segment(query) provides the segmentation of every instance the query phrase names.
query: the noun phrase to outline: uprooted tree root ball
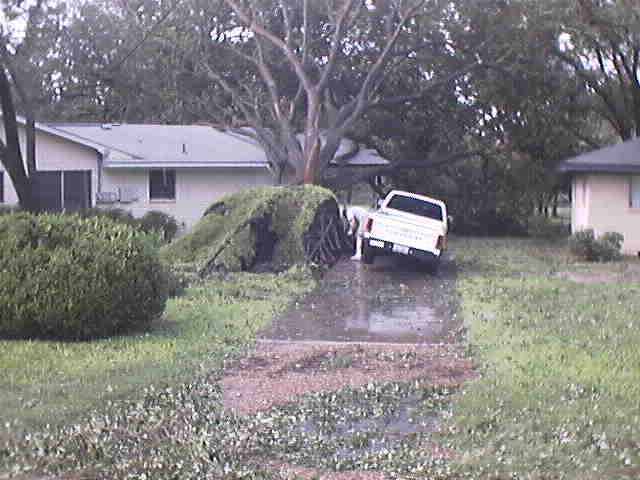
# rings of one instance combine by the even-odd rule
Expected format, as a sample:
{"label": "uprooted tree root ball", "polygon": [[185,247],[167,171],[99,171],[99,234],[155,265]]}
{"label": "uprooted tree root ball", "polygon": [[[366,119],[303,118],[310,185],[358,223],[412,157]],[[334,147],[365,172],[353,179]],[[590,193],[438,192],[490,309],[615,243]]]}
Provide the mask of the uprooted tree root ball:
{"label": "uprooted tree root ball", "polygon": [[166,247],[162,255],[174,262],[194,265],[200,276],[205,277],[215,272],[272,270],[279,271],[296,264],[311,263],[327,265],[333,264],[341,255],[347,245],[336,199],[329,190],[313,186],[294,187],[262,187],[227,196],[210,206],[192,232]]}

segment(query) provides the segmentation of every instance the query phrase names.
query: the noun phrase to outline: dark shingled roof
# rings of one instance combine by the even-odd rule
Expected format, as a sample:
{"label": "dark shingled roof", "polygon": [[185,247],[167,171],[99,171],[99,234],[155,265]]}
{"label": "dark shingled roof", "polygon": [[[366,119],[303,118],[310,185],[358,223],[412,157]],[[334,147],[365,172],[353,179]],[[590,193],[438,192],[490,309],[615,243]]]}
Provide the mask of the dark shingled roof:
{"label": "dark shingled roof", "polygon": [[609,146],[571,158],[562,162],[558,168],[561,172],[590,172],[613,173],[640,173],[640,138],[636,138],[625,142]]}

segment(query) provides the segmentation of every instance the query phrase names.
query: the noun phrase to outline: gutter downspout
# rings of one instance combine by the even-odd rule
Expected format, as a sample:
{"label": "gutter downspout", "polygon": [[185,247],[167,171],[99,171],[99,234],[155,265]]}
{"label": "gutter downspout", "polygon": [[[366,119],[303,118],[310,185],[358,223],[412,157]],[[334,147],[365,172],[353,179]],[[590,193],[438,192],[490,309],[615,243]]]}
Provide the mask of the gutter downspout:
{"label": "gutter downspout", "polygon": [[98,194],[102,193],[103,173],[103,169],[104,157],[109,153],[105,152],[97,151],[97,176],[96,197],[95,206],[97,206],[97,200]]}

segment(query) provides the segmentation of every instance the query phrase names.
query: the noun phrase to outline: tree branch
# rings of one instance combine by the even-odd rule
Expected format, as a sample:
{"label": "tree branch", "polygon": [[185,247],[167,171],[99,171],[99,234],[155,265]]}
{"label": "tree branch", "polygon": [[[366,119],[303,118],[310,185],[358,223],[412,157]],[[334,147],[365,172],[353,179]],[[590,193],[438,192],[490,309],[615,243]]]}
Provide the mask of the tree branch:
{"label": "tree branch", "polygon": [[266,39],[283,52],[299,78],[308,94],[311,94],[313,87],[311,81],[307,75],[302,64],[296,56],[294,52],[284,41],[277,37],[274,33],[257,23],[254,18],[241,8],[236,0],[224,0],[233,10],[241,21],[252,31],[257,35],[259,35]]}
{"label": "tree branch", "polygon": [[280,107],[280,97],[276,81],[265,59],[262,44],[259,38],[255,37],[255,41],[257,46],[258,56],[258,60],[256,63],[257,68],[266,85],[271,97],[274,113],[277,120],[282,123],[284,122],[288,123],[288,120],[282,115]]}
{"label": "tree branch", "polygon": [[347,18],[353,6],[354,0],[346,0],[343,5],[342,9],[338,16],[332,42],[329,58],[325,67],[322,72],[321,76],[316,88],[319,94],[321,95],[329,80],[330,76],[333,72],[344,34],[344,29]]}
{"label": "tree branch", "polygon": [[285,28],[285,44],[289,47],[287,48],[293,49],[292,40],[292,34],[293,30],[290,17],[289,16],[288,6],[286,4],[284,0],[280,0],[279,5],[280,3],[280,8],[282,12],[283,20]]}
{"label": "tree branch", "polygon": [[[452,153],[437,159],[428,159],[400,162],[378,167],[358,167],[346,165],[342,167],[331,168],[326,171],[323,183],[326,185],[341,187],[352,185],[376,176],[382,176],[391,174],[401,170],[412,169],[426,169],[435,168],[440,166],[457,162],[483,154],[484,150],[471,150],[473,151],[458,152]],[[345,173],[349,170],[349,174]]]}
{"label": "tree branch", "polygon": [[598,82],[596,78],[584,69],[579,60],[575,59],[556,48],[553,53],[561,60],[573,68],[577,75],[585,81],[595,92],[602,100],[611,114],[610,120],[620,136],[624,140],[629,139],[629,133],[626,126],[622,123],[625,114],[620,112],[611,96]]}
{"label": "tree branch", "polygon": [[384,97],[372,102],[367,105],[366,110],[382,107],[392,106],[398,104],[422,99],[431,91],[438,87],[445,85],[454,80],[462,75],[471,71],[480,65],[476,62],[456,72],[455,72],[443,79],[433,82],[416,94],[408,95],[402,95],[391,97]]}
{"label": "tree branch", "polygon": [[356,97],[356,104],[348,108],[352,110],[339,127],[344,130],[358,118],[364,110],[366,106],[368,98],[371,93],[371,89],[377,80],[378,75],[385,65],[386,61],[398,39],[407,22],[424,3],[424,0],[421,0],[412,7],[408,8],[401,18],[392,35],[388,40],[383,50],[374,64],[368,73]]}
{"label": "tree branch", "polygon": [[165,12],[160,17],[151,28],[146,31],[141,39],[114,65],[109,68],[110,72],[115,72],[145,44],[158,27],[162,25],[171,15],[180,2],[180,0],[175,0]]}
{"label": "tree branch", "polygon": [[221,88],[231,96],[233,101],[237,103],[238,106],[249,122],[257,124],[261,123],[257,116],[253,115],[248,108],[253,106],[244,101],[242,95],[238,89],[234,87],[219,74],[212,69],[209,65],[205,63],[203,65],[209,78],[221,86]]}

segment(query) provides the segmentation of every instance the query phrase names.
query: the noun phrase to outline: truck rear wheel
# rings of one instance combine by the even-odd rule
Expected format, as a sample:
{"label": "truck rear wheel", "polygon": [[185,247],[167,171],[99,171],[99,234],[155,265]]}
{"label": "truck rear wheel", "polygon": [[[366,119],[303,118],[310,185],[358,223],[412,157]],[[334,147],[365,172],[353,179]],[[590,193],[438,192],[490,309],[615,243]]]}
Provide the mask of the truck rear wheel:
{"label": "truck rear wheel", "polygon": [[363,263],[368,264],[372,264],[374,263],[375,255],[373,248],[368,245],[368,241],[363,244],[362,251],[362,259]]}
{"label": "truck rear wheel", "polygon": [[440,257],[435,257],[437,258],[431,259],[426,263],[427,270],[430,274],[435,275],[437,275],[440,267],[440,261],[441,261]]}

